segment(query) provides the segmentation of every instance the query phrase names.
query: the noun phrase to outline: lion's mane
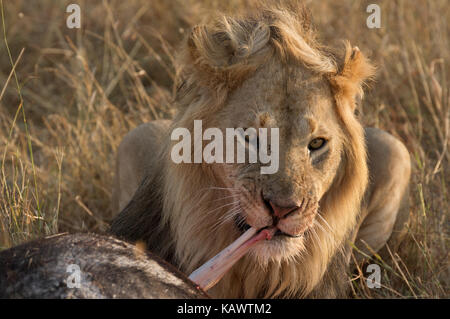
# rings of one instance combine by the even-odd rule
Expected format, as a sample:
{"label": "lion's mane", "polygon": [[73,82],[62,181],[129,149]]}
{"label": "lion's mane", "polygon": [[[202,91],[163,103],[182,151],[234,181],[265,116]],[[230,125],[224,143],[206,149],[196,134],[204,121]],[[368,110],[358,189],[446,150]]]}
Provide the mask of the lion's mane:
{"label": "lion's mane", "polygon": [[[363,128],[354,115],[355,96],[362,93],[362,81],[373,74],[373,68],[357,48],[353,49],[347,43],[345,53],[341,57],[318,44],[307,11],[301,6],[265,6],[249,16],[236,18],[220,17],[207,27],[201,26],[194,28],[180,56],[177,89],[175,101],[180,110],[171,127],[192,127],[194,119],[202,119],[206,126],[213,121],[216,113],[224,104],[230,93],[263,63],[271,59],[280,59],[283,63],[300,62],[308,68],[327,77],[335,99],[335,106],[344,135],[344,148],[338,172],[331,187],[320,201],[320,211],[328,226],[317,230],[318,241],[306,237],[304,253],[293,258],[261,265],[248,256],[239,261],[217,286],[211,291],[214,296],[239,298],[274,297],[337,296],[341,292],[324,284],[324,278],[330,276],[345,277],[338,265],[345,264],[349,256],[343,254],[343,247],[354,232],[358,219],[362,198],[367,185],[368,175]],[[209,164],[174,164],[170,159],[170,145],[169,140],[159,153],[158,174],[146,177],[128,206],[119,215],[112,224],[112,232],[129,240],[144,240],[150,249],[175,264],[185,273],[189,273],[214,255],[235,239],[231,237],[228,229],[219,227],[215,233],[210,233],[221,213],[216,201],[222,194],[210,189],[221,186]]]}

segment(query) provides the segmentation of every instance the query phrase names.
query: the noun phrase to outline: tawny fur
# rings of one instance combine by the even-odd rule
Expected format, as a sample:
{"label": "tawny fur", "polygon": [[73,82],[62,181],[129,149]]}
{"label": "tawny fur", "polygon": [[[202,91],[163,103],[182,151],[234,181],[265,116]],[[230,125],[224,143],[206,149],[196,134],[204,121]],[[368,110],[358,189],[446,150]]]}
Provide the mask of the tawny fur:
{"label": "tawny fur", "polygon": [[[318,198],[320,219],[304,237],[287,248],[285,256],[257,258],[257,252],[244,257],[210,292],[215,297],[273,297],[296,298],[310,296],[331,297],[344,296],[348,282],[344,280],[349,263],[350,249],[347,241],[354,240],[365,213],[361,211],[361,203],[367,187],[369,174],[366,155],[365,131],[354,114],[356,96],[361,95],[363,82],[374,75],[374,68],[358,49],[347,44],[343,60],[318,44],[306,10],[300,6],[262,8],[250,16],[238,18],[222,17],[209,25],[194,28],[179,59],[177,91],[175,101],[180,111],[168,129],[160,135],[167,139],[148,160],[152,169],[148,172],[130,202],[113,222],[111,229],[113,233],[130,241],[145,240],[149,249],[178,266],[184,272],[189,273],[225,247],[240,235],[232,221],[218,223],[230,209],[220,207],[218,200],[226,195],[226,173],[219,164],[174,164],[170,157],[171,142],[167,137],[175,127],[185,127],[193,131],[193,120],[202,119],[204,127],[220,127],[241,117],[237,112],[223,111],[236,100],[243,99],[254,89],[249,82],[260,74],[265,77],[264,70],[279,70],[278,74],[292,74],[278,93],[267,100],[283,97],[291,85],[301,85],[300,77],[305,76],[305,87],[321,94],[303,96],[314,100],[330,113],[329,117],[336,127],[335,132],[339,145],[322,183],[314,181]],[[281,114],[255,110],[262,126],[290,120]],[[291,169],[299,168],[298,176],[308,179],[307,172],[301,172],[301,162],[293,164],[280,173],[290,186],[296,184],[296,180],[289,181]],[[316,120],[305,110],[306,127],[312,129]],[[255,220],[263,225],[264,216],[260,215]],[[302,186],[296,189],[299,194],[304,190]]]}

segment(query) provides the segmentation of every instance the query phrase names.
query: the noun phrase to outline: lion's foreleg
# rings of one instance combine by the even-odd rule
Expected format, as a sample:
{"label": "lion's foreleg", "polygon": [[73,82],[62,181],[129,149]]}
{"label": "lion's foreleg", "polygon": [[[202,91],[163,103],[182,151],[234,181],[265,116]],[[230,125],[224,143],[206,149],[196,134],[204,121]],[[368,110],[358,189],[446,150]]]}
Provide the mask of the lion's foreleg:
{"label": "lion's foreleg", "polygon": [[[408,189],[411,171],[411,165],[409,153],[404,145],[397,139],[391,135],[379,129],[366,128],[366,139],[368,151],[368,162],[370,177],[369,187],[365,195],[364,208],[365,214],[358,231],[355,242],[356,245],[360,250],[369,255],[380,250],[384,246],[388,243],[391,250],[396,248],[400,241],[405,230],[405,223],[409,220],[408,197]],[[360,260],[363,256],[356,254]]]}

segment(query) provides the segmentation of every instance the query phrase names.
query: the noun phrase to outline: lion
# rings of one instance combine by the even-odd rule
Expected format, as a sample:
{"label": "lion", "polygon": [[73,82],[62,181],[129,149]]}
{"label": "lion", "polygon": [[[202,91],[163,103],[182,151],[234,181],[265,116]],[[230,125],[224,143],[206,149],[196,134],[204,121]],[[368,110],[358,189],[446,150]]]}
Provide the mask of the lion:
{"label": "lion", "polygon": [[[407,204],[411,162],[407,149],[398,139],[380,129],[363,127],[355,113],[363,92],[363,85],[375,75],[375,68],[357,47],[353,47],[347,42],[342,53],[319,44],[307,10],[302,5],[276,6],[262,8],[243,17],[220,16],[209,24],[194,27],[179,55],[179,70],[174,102],[179,112],[173,120],[155,121],[137,127],[125,137],[118,150],[116,178],[113,195],[113,208],[118,214],[111,226],[112,233],[129,241],[144,240],[149,249],[178,267],[183,273],[190,273],[228,245],[250,227],[260,229],[270,226],[278,227],[274,239],[256,244],[208,293],[218,298],[278,298],[347,297],[349,288],[348,273],[351,265],[352,247],[357,246],[358,256],[370,255],[388,245],[392,248],[398,245],[404,233],[409,214]],[[202,120],[204,128],[279,128],[279,170],[273,174],[260,174],[261,163],[174,163],[170,156],[174,142],[169,138],[174,128],[183,127],[193,131],[193,120]]]}

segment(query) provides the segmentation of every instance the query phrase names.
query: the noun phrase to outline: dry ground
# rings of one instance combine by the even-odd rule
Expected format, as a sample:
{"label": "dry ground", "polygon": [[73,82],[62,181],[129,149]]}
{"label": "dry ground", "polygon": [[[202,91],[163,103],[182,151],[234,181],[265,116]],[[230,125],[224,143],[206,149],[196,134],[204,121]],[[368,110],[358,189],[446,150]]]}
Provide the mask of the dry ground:
{"label": "dry ground", "polygon": [[[191,26],[202,21],[211,11],[238,12],[254,5],[254,1],[133,0],[123,1],[4,0],[3,2],[0,50],[0,249],[48,234],[66,231],[104,231],[111,219],[110,200],[115,151],[124,134],[139,124],[153,119],[171,117],[174,111],[169,104],[175,71],[173,62],[177,47]],[[340,40],[347,39],[370,55],[379,67],[377,79],[366,96],[361,115],[365,124],[385,129],[404,141],[410,151],[414,166],[410,200],[412,221],[406,239],[397,254],[379,263],[383,265],[382,289],[367,289],[361,273],[350,275],[356,298],[404,297],[431,298],[449,298],[449,226],[448,193],[450,180],[448,143],[449,139],[450,63],[449,28],[450,14],[447,0],[372,1],[380,4],[382,11],[382,29],[367,29],[366,24],[368,1],[324,1],[305,1],[311,10],[322,40],[329,45],[339,45]],[[83,10],[82,29],[68,29],[65,24],[67,4],[77,2]]]}

